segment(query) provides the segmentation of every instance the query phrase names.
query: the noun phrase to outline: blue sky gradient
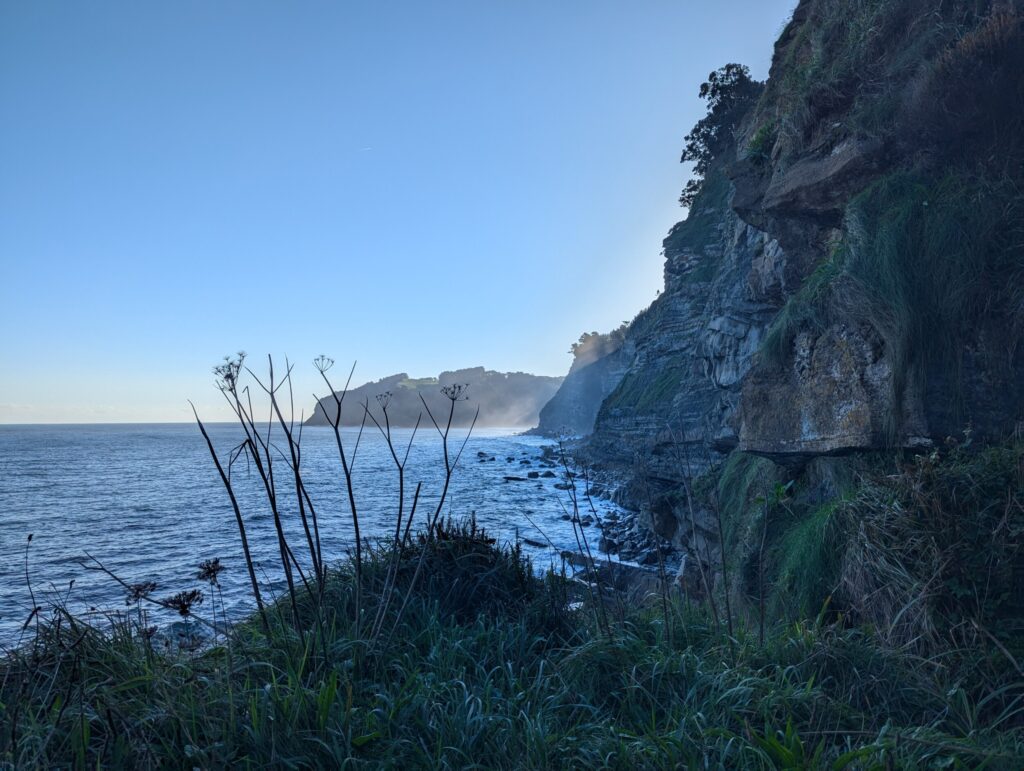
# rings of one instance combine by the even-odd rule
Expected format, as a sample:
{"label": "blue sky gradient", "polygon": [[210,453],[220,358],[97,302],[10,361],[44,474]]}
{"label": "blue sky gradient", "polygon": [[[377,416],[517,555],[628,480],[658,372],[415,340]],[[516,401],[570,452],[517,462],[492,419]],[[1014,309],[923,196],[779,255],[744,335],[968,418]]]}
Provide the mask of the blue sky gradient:
{"label": "blue sky gradient", "polygon": [[651,302],[662,282],[661,238],[683,213],[675,202],[688,170],[678,162],[684,134],[704,112],[696,90],[711,69],[738,60],[765,78],[774,42],[795,0],[712,2],[271,2],[77,3],[25,0],[0,4],[0,422],[188,421],[190,397],[210,419],[225,419],[209,370],[225,354],[244,348],[254,358],[289,355],[298,365],[297,397],[308,410],[318,383],[309,361],[322,351],[344,364],[358,359],[357,383],[405,370],[416,377],[467,366],[563,375],[570,363],[569,346],[582,331],[611,329]]}

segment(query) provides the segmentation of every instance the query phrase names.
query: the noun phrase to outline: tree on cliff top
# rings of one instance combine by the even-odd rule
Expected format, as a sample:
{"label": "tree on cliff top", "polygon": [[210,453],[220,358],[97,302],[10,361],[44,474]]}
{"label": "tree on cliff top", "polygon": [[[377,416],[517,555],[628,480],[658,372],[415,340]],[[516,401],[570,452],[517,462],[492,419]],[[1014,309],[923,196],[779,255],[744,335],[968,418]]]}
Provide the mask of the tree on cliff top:
{"label": "tree on cliff top", "polygon": [[694,177],[688,181],[681,194],[679,201],[682,206],[691,206],[702,185],[704,177],[713,159],[732,143],[735,130],[748,109],[754,105],[763,88],[764,83],[750,79],[749,70],[745,65],[730,63],[709,74],[707,81],[700,86],[699,97],[708,101],[708,112],[686,136],[681,162],[694,162]]}

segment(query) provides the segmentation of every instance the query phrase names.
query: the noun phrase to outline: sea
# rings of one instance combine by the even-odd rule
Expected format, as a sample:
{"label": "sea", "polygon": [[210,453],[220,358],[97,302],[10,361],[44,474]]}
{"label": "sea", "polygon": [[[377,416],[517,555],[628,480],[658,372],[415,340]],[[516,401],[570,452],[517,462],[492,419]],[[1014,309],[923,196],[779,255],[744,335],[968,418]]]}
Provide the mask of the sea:
{"label": "sea", "polygon": [[[191,588],[210,589],[196,579],[201,561],[218,558],[225,567],[218,596],[209,598],[219,612],[238,619],[252,610],[253,602],[233,508],[198,426],[189,424],[79,425],[0,426],[0,646],[9,647],[21,640],[34,606],[66,605],[71,611],[103,619],[104,614],[129,611],[124,588],[98,565],[127,583],[156,582],[155,597],[164,598]],[[555,486],[566,481],[562,468],[545,468],[542,453],[551,440],[521,434],[512,429],[478,428],[470,435],[453,429],[448,446],[453,456],[466,438],[442,513],[460,520],[472,517],[500,543],[520,542],[538,570],[560,565],[561,550],[578,551],[579,543],[567,515],[572,511],[571,493]],[[354,547],[353,523],[334,433],[327,427],[304,427],[301,436],[301,474],[318,514],[322,552],[327,563],[344,560]],[[393,537],[398,507],[398,474],[388,443],[376,429],[343,428],[342,437],[348,456],[354,455],[352,475],[362,537],[371,541]],[[243,457],[236,458],[230,469],[261,584],[269,595],[282,592],[282,579],[273,519],[259,476]],[[405,509],[408,513],[417,484],[422,486],[412,530],[423,525],[437,506],[445,478],[442,439],[431,425],[430,430],[392,429],[392,442],[401,461],[405,456]],[[279,430],[270,437],[282,454],[275,460],[275,475],[287,534],[294,550],[301,554],[306,542],[294,501],[294,484]],[[237,424],[214,424],[206,426],[220,460],[226,468],[243,436]],[[177,618],[169,610],[149,609],[154,624],[169,624]],[[609,501],[594,500],[598,518],[615,508]],[[529,480],[529,471],[555,474]],[[595,542],[599,532],[591,525],[589,536]]]}

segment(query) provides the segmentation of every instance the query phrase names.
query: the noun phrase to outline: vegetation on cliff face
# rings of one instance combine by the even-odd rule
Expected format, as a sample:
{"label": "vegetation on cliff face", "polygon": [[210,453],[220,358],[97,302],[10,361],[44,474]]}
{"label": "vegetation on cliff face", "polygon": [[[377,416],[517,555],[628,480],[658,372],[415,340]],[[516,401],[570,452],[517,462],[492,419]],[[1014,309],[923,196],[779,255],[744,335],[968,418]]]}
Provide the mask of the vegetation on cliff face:
{"label": "vegetation on cliff face", "polygon": [[698,122],[686,136],[681,162],[693,162],[693,178],[687,183],[679,199],[681,205],[688,207],[692,205],[714,160],[734,143],[733,134],[741,121],[760,94],[763,84],[750,78],[748,67],[733,62],[709,74],[708,80],[700,86],[699,96],[707,102],[707,115]]}
{"label": "vegetation on cliff face", "polygon": [[[891,357],[893,372],[885,432],[891,442],[899,442],[900,411],[908,381],[922,382],[932,370],[943,369],[958,386],[965,364],[964,355],[979,326],[998,318],[1011,338],[1020,334],[1024,265],[1024,243],[1019,236],[1024,219],[1024,194],[1010,178],[994,179],[951,170],[936,176],[895,170],[850,200],[841,240],[784,306],[765,338],[762,349],[770,361],[781,366],[788,361],[795,335],[802,330],[820,332],[836,319],[867,323],[881,338]],[[965,424],[970,419],[962,404],[953,403],[959,420]]]}
{"label": "vegetation on cliff face", "polygon": [[[716,232],[730,217],[700,206],[720,165],[732,180],[723,196],[745,222],[777,239],[772,248],[752,252],[748,273],[731,283],[748,304],[775,303],[733,413],[727,387],[713,414],[691,380],[666,381],[670,357],[640,359],[602,406],[593,455],[629,436],[624,415],[658,435],[632,445],[637,458],[627,490],[657,484],[684,534],[687,572],[696,562],[710,579],[709,614],[743,628],[812,618],[835,629],[860,629],[882,650],[920,655],[927,665],[974,675],[1012,700],[975,723],[1013,733],[1024,723],[1016,708],[1024,701],[1024,497],[1024,448],[1019,441],[1024,363],[1019,346],[1024,322],[1024,5],[1018,2],[803,0],[777,46],[769,82],[739,122],[735,144],[705,144],[703,172],[690,187],[691,216],[672,231],[693,237],[686,259],[666,264],[666,293],[634,323],[629,335],[681,334],[692,350],[705,351],[705,373],[714,372],[712,320],[665,313],[691,296],[687,275],[709,281],[711,294],[724,292],[725,263],[701,234]],[[712,458],[705,476],[694,478],[663,460],[684,453]],[[739,450],[719,461],[713,450],[730,425],[739,425]],[[655,508],[638,496],[631,502],[642,510]],[[703,594],[688,572],[680,578]]]}
{"label": "vegetation on cliff face", "polygon": [[1024,269],[1024,195],[1021,191],[1024,178],[1024,80],[1024,27],[1019,3],[854,0],[804,0],[780,39],[767,88],[747,119],[748,151],[762,174],[780,173],[809,154],[829,151],[852,139],[871,140],[874,167],[840,204],[842,227],[837,241],[787,301],[764,345],[771,361],[782,362],[798,329],[820,330],[836,318],[867,322],[882,338],[892,358],[892,406],[885,431],[890,441],[898,440],[899,408],[907,382],[935,365],[957,372],[974,328],[986,319],[1001,318],[1013,326],[1020,323],[1019,279]]}
{"label": "vegetation on cliff face", "polygon": [[[1024,54],[1019,46],[1020,2],[920,0],[803,0],[777,44],[770,79],[751,120],[759,134],[770,126],[779,145],[765,152],[781,162],[818,143],[832,143],[845,136],[884,140],[896,139],[909,125],[915,132],[900,141],[912,144],[939,142],[968,150],[954,138],[972,137],[988,144],[998,138],[1004,156],[1022,140],[1012,132],[1021,125],[1017,114],[1022,87],[1018,75]],[[970,118],[985,114],[990,120],[977,123]]]}
{"label": "vegetation on cliff face", "polygon": [[734,606],[753,614],[764,597],[775,618],[805,619],[825,612],[838,622],[871,628],[885,645],[948,653],[988,641],[1006,657],[999,665],[1012,673],[1024,652],[1024,598],[1018,590],[1024,580],[1024,445],[975,446],[969,434],[961,441],[948,440],[946,448],[908,458],[888,454],[820,460],[801,473],[753,456],[734,454],[717,475],[717,501],[725,523],[726,559],[732,560]]}

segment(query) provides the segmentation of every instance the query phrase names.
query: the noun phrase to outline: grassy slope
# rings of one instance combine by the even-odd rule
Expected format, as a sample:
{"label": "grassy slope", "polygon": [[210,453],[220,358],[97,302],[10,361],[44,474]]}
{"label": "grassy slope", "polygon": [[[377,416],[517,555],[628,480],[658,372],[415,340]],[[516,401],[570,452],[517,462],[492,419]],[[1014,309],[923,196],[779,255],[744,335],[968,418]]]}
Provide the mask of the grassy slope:
{"label": "grassy slope", "polygon": [[[409,767],[600,768],[728,767],[779,768],[932,766],[946,760],[970,768],[987,758],[991,768],[1019,768],[1024,761],[1022,683],[997,677],[992,646],[926,656],[883,646],[868,628],[819,621],[775,626],[764,648],[741,624],[732,644],[699,608],[672,601],[666,616],[661,603],[610,607],[610,635],[601,632],[588,602],[574,611],[572,588],[560,577],[535,578],[519,553],[495,548],[480,532],[464,528],[437,542],[420,543],[404,552],[398,594],[403,597],[421,549],[427,548],[426,570],[394,635],[370,643],[352,629],[351,572],[333,572],[326,597],[327,622],[321,634],[309,623],[304,647],[282,611],[268,640],[253,620],[212,650],[191,656],[162,655],[126,623],[105,633],[68,618],[41,627],[36,642],[0,664],[0,762],[15,766],[274,767],[404,766]],[[366,571],[366,617],[373,616],[389,554],[376,553]]]}

